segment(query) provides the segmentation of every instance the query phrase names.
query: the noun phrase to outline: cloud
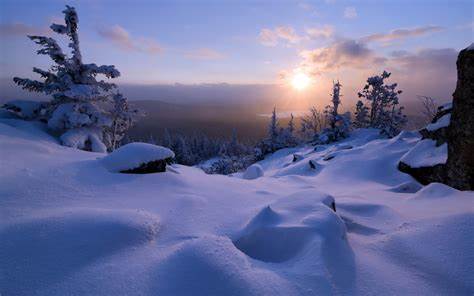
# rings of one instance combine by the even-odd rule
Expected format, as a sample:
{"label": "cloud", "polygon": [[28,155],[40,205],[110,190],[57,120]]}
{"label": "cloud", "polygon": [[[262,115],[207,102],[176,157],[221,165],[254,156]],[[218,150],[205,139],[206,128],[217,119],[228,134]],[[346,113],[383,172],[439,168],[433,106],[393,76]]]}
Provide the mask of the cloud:
{"label": "cloud", "polygon": [[358,15],[355,7],[349,6],[344,9],[344,18],[353,19],[357,17]]}
{"label": "cloud", "polygon": [[302,68],[309,70],[308,72],[316,75],[324,72],[336,70],[341,67],[362,68],[366,68],[375,64],[381,64],[385,61],[385,57],[377,56],[374,51],[368,48],[366,43],[357,40],[349,39],[335,41],[327,47],[323,47],[312,50],[307,50],[300,52],[300,55],[303,59]]}
{"label": "cloud", "polygon": [[363,41],[368,42],[382,42],[386,43],[392,41],[411,37],[415,37],[437,32],[443,31],[443,27],[437,26],[425,26],[423,27],[419,27],[411,29],[397,29],[392,31],[388,33],[379,33],[370,35],[362,38]]}
{"label": "cloud", "polygon": [[127,51],[134,51],[147,53],[152,54],[157,54],[162,52],[163,48],[153,39],[145,37],[139,37],[135,38],[130,35],[124,28],[118,25],[116,25],[109,28],[102,28],[98,30],[99,35],[105,39],[111,41],[121,49]]}
{"label": "cloud", "polygon": [[0,24],[0,36],[4,37],[8,37],[19,36],[25,37],[28,35],[45,35],[49,33],[47,29],[48,28],[40,28],[31,26],[21,23],[3,23],[5,24]]}
{"label": "cloud", "polygon": [[306,29],[306,32],[310,38],[330,38],[334,34],[334,30],[332,26],[328,25],[325,25],[321,27],[315,27]]}
{"label": "cloud", "polygon": [[267,28],[262,29],[259,35],[259,40],[262,45],[267,46],[276,46],[280,40],[288,44],[295,44],[299,42],[302,38],[296,34],[294,28],[287,26],[279,26],[272,30]]}
{"label": "cloud", "polygon": [[434,70],[437,72],[449,72],[456,68],[455,67],[458,51],[452,48],[436,49],[427,48],[429,49],[423,49],[413,53],[406,51],[400,51],[392,52],[391,57],[390,64],[406,72],[406,74],[410,74],[415,69],[423,69],[423,71],[429,72]]}
{"label": "cloud", "polygon": [[215,50],[208,48],[201,48],[191,51],[185,52],[184,56],[187,58],[191,59],[208,60],[213,60],[225,58],[223,54]]}

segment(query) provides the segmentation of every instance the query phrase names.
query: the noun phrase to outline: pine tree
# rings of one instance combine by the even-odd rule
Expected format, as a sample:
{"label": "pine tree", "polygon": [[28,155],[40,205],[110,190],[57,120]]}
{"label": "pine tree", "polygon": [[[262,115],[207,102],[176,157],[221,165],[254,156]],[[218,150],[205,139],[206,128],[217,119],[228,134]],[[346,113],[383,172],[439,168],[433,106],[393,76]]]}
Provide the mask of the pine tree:
{"label": "pine tree", "polygon": [[363,102],[359,100],[356,104],[355,116],[354,120],[353,125],[356,128],[364,128],[368,126],[368,109],[364,104]]}
{"label": "pine tree", "polygon": [[290,134],[291,135],[293,136],[295,128],[294,123],[294,117],[292,113],[290,115],[290,119],[288,123],[288,130]]}
{"label": "pine tree", "polygon": [[323,143],[327,143],[339,140],[348,136],[349,134],[350,118],[346,114],[341,116],[338,112],[338,108],[341,103],[340,95],[340,91],[342,86],[339,81],[335,81],[337,82],[333,82],[333,91],[331,95],[331,101],[332,105],[327,105],[324,112],[326,120],[326,123],[328,127],[324,129],[322,133],[320,134],[317,142]]}
{"label": "pine tree", "polygon": [[277,116],[276,111],[276,107],[273,108],[271,119],[269,127],[269,135],[270,145],[272,146],[272,150],[278,146],[279,134],[279,125]]}
{"label": "pine tree", "polygon": [[361,92],[358,93],[358,97],[367,99],[370,103],[369,123],[368,124],[370,127],[379,128],[382,133],[390,137],[395,136],[406,122],[406,118],[403,114],[403,107],[398,106],[399,102],[398,95],[403,92],[400,90],[396,90],[397,84],[385,84],[385,79],[390,77],[391,73],[385,71],[379,76],[368,77],[366,84]]}
{"label": "pine tree", "polygon": [[34,67],[33,72],[39,74],[43,81],[14,77],[13,81],[27,91],[40,92],[53,97],[46,107],[45,115],[49,128],[62,134],[61,139],[62,144],[80,149],[104,152],[107,149],[111,150],[117,145],[117,141],[123,137],[124,132],[132,123],[132,114],[125,115],[129,110],[125,98],[121,97],[114,100],[112,90],[116,88],[115,84],[106,82],[97,78],[98,74],[110,78],[120,77],[120,72],[112,65],[83,64],[79,43],[78,28],[78,16],[74,8],[67,5],[63,12],[65,16],[65,25],[53,24],[50,27],[55,33],[68,36],[69,41],[68,45],[71,49],[71,57],[65,54],[55,39],[42,36],[27,36],[41,47],[36,53],[49,56],[55,64],[47,71]]}

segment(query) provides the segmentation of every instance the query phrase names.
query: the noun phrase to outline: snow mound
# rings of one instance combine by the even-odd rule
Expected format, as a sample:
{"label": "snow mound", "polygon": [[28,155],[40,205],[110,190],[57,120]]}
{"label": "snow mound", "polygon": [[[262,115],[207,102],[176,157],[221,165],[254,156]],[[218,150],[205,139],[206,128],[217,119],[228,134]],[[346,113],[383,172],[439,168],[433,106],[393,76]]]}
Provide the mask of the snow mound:
{"label": "snow mound", "polygon": [[155,282],[151,289],[155,295],[296,295],[292,285],[274,273],[258,268],[253,267],[248,258],[236,249],[229,238],[220,236],[207,235],[202,237],[191,239],[183,243],[171,254],[164,259],[155,270],[153,278]]}
{"label": "snow mound", "polygon": [[169,149],[164,147],[146,143],[140,143],[136,142],[125,145],[117,149],[102,159],[102,163],[105,167],[107,169],[112,172],[118,172],[135,169],[146,163],[161,160],[165,160],[169,158],[174,158],[175,154]]}
{"label": "snow mound", "polygon": [[124,210],[81,209],[65,210],[59,212],[47,213],[25,220],[21,220],[0,229],[0,257],[3,269],[8,270],[3,276],[2,292],[8,295],[31,295],[44,288],[60,282],[79,269],[92,264],[113,253],[154,240],[159,232],[159,219],[154,215],[145,212]]}
{"label": "snow mound", "polygon": [[418,142],[415,147],[405,154],[404,154],[400,160],[402,162],[413,168],[430,167],[438,164],[442,164],[446,163],[447,159],[447,143],[443,144],[437,147],[436,145],[436,141],[429,139],[425,139]]}
{"label": "snow mound", "polygon": [[247,168],[243,175],[243,178],[246,179],[251,180],[256,179],[263,176],[264,174],[263,168],[258,164],[253,164]]}
{"label": "snow mound", "polygon": [[457,194],[459,191],[453,188],[441,183],[430,183],[421,190],[417,192],[417,194],[411,199],[427,199],[446,198]]}
{"label": "snow mound", "polygon": [[417,182],[413,180],[414,181],[408,181],[395,186],[388,189],[389,191],[399,193],[415,193],[419,191],[419,190],[423,188],[423,186]]}
{"label": "snow mound", "polygon": [[263,208],[247,225],[242,231],[241,235],[233,242],[237,248],[252,258],[265,262],[272,262],[279,263],[294,259],[303,254],[305,249],[320,249],[326,247],[325,242],[330,241],[340,245],[346,245],[344,222],[333,212],[334,199],[330,196],[314,190],[308,190],[291,195]]}
{"label": "snow mound", "polygon": [[437,130],[441,128],[448,127],[450,123],[451,116],[450,112],[449,114],[446,114],[437,120],[437,121],[426,126],[426,129],[429,131],[433,131]]}

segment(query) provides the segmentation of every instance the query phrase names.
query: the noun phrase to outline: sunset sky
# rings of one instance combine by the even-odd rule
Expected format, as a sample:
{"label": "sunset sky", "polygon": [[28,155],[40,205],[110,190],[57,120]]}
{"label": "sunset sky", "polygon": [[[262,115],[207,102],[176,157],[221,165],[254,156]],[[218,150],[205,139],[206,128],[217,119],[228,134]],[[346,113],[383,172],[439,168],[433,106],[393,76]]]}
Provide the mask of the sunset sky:
{"label": "sunset sky", "polygon": [[338,0],[316,1],[81,1],[19,1],[1,0],[0,5],[0,78],[9,80],[13,76],[34,77],[30,69],[34,66],[48,67],[49,59],[35,55],[36,45],[24,36],[28,34],[46,34],[51,22],[62,22],[62,11],[65,4],[74,5],[79,13],[81,46],[85,61],[100,64],[115,64],[122,74],[118,84],[189,84],[212,83],[247,84],[287,84],[296,73],[303,73],[311,78],[311,84],[306,91],[325,96],[332,79],[340,79],[348,96],[354,96],[356,90],[362,88],[366,76],[378,73],[385,69],[393,72],[393,78],[412,96],[418,93],[444,97],[453,93],[455,80],[455,61],[458,51],[473,42],[473,1],[344,1]]}

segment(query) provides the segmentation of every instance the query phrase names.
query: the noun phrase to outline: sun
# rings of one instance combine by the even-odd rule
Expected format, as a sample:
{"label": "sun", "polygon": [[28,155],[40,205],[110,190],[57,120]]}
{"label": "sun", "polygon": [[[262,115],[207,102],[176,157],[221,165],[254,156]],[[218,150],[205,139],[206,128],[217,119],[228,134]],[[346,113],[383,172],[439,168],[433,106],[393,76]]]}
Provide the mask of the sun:
{"label": "sun", "polygon": [[307,75],[303,73],[298,73],[294,75],[291,81],[291,84],[295,89],[300,91],[303,90],[309,85],[311,81],[310,77]]}

